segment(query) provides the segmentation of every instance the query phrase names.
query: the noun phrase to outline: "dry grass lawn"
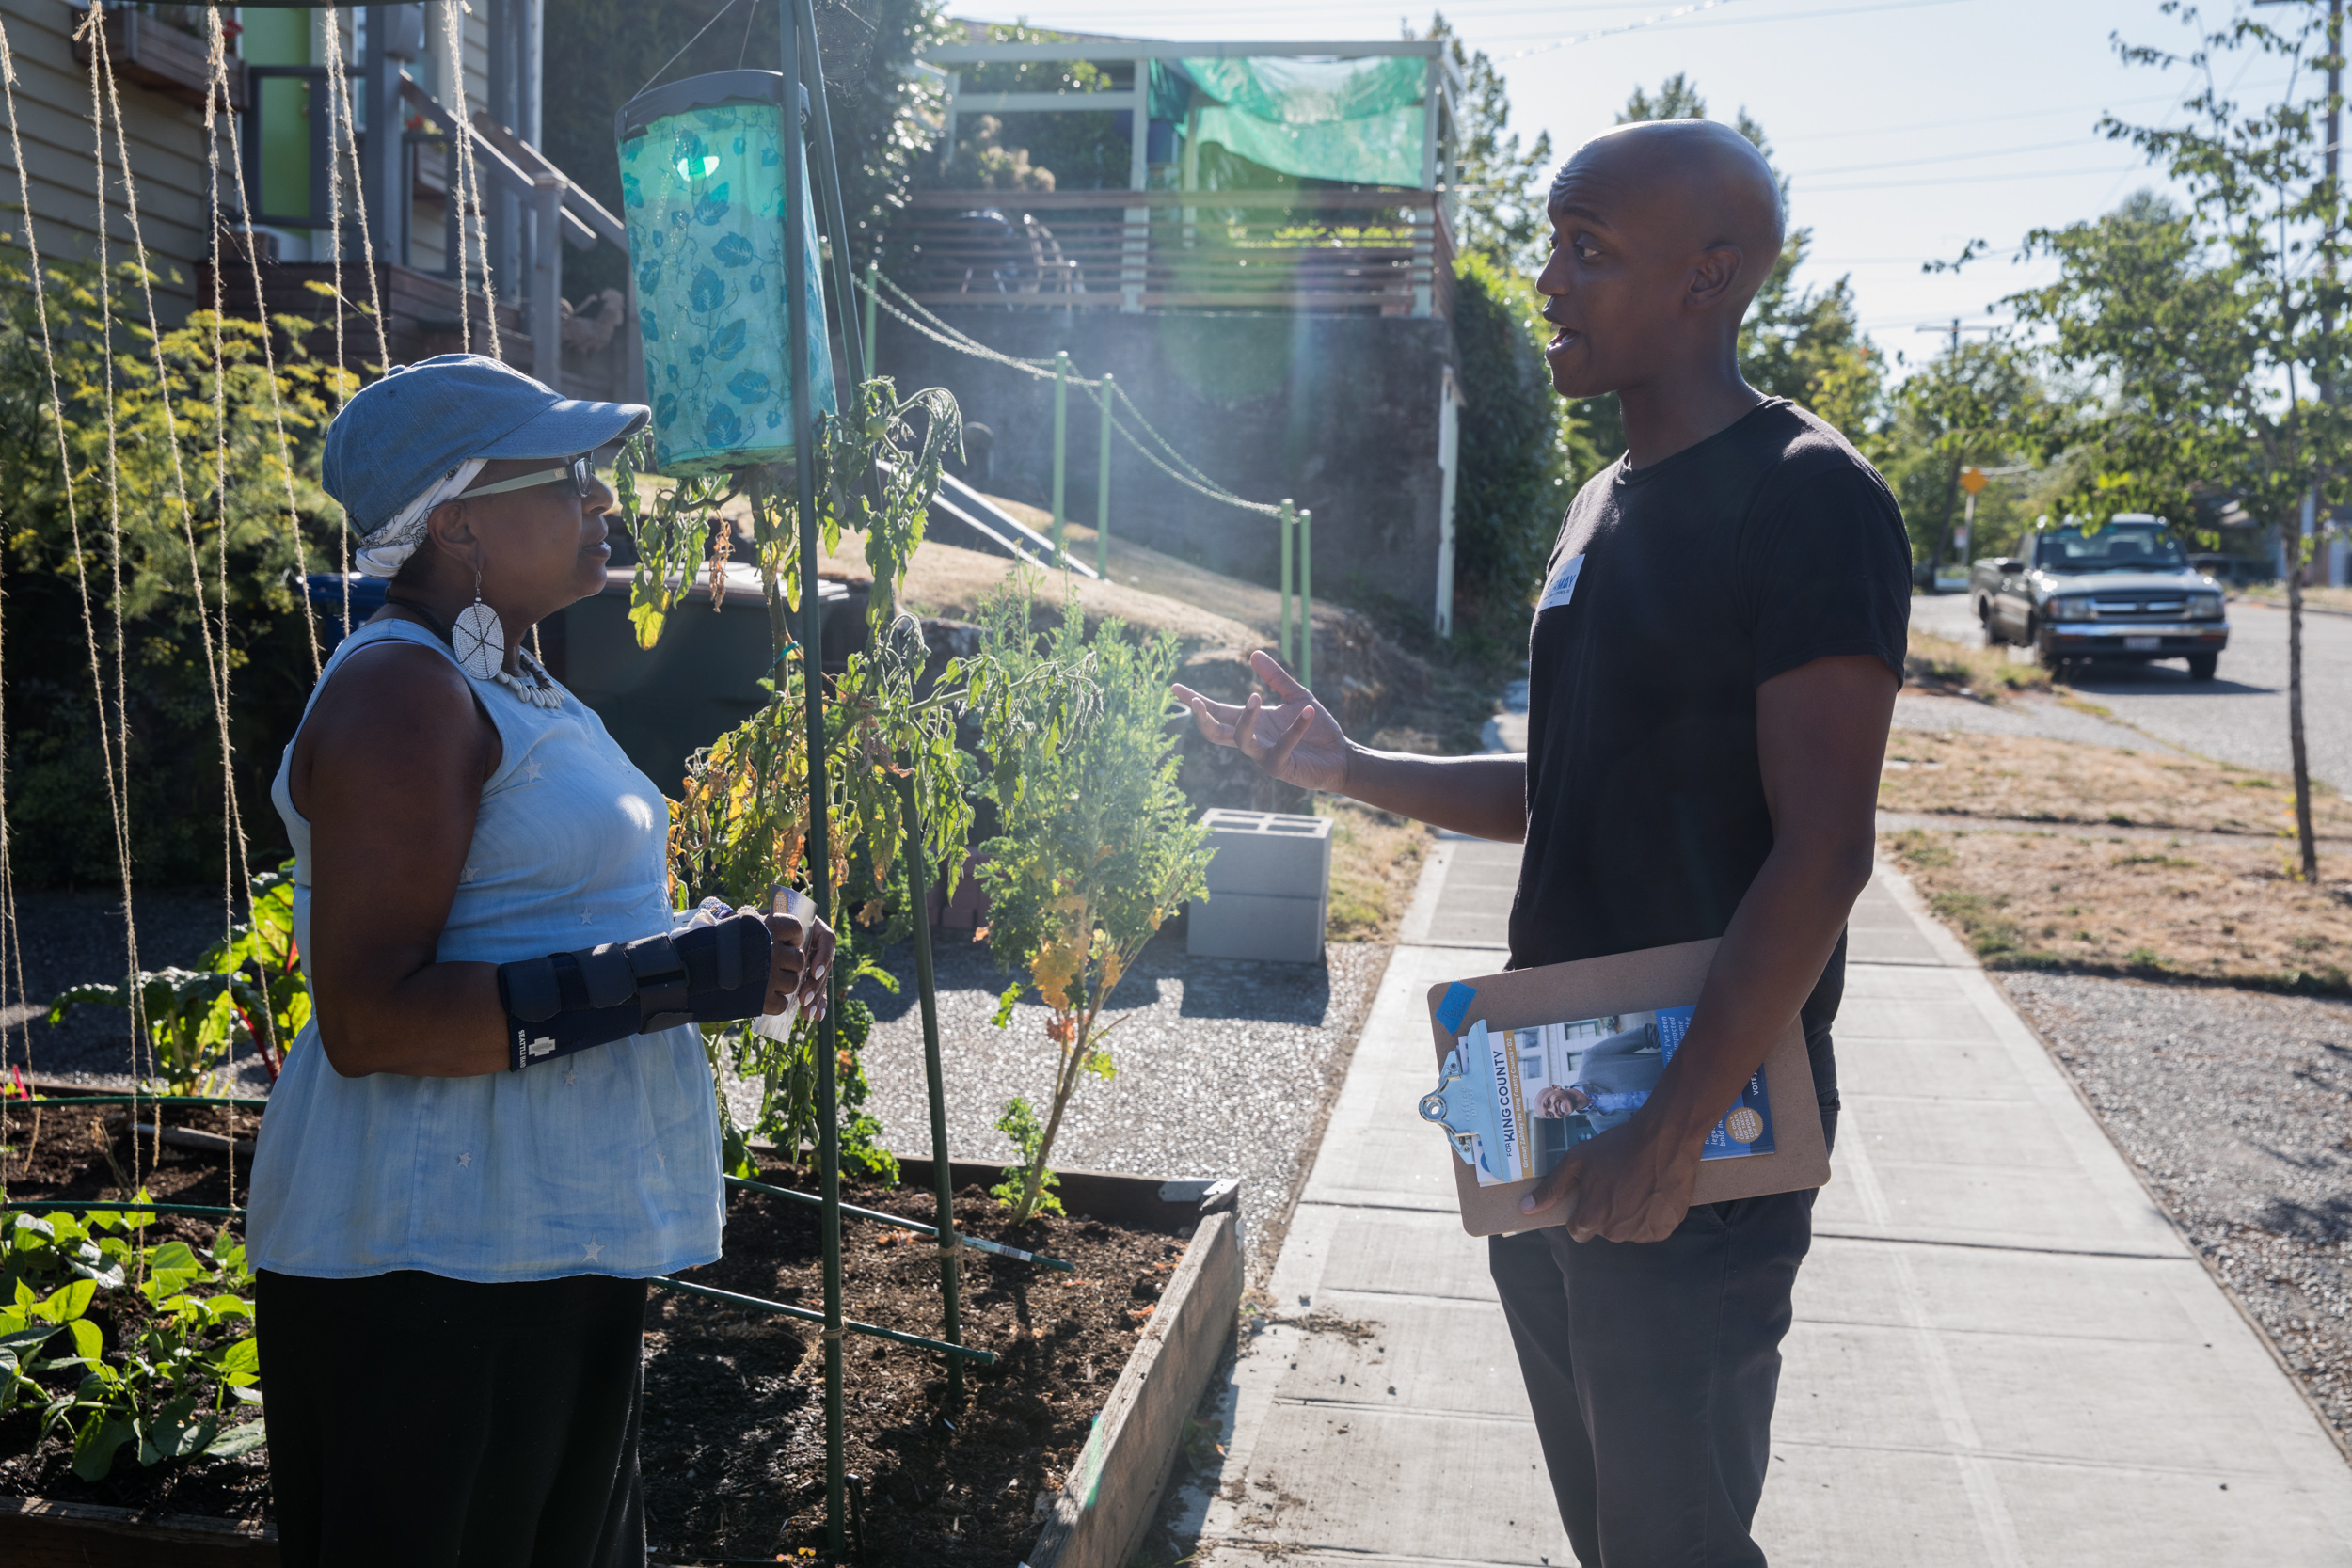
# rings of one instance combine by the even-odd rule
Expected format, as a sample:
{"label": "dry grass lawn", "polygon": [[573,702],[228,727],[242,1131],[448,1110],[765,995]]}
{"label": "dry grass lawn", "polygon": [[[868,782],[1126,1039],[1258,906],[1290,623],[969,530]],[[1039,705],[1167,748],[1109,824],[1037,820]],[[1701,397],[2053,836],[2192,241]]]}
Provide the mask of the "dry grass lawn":
{"label": "dry grass lawn", "polygon": [[1963,696],[1999,697],[2027,690],[2047,692],[2053,689],[2049,672],[2036,662],[2012,661],[2009,646],[1975,647],[1914,629],[1909,634],[1905,664],[1907,680],[1931,690],[1949,690]]}
{"label": "dry grass lawn", "polygon": [[1889,832],[1881,841],[1930,904],[1992,968],[2041,968],[2337,992],[2352,989],[2352,884],[2325,879],[2332,869],[2324,859],[2319,886],[2296,880],[2292,841],[2211,837],[2191,840],[1991,829]]}
{"label": "dry grass lawn", "polygon": [[1315,814],[1333,818],[1331,879],[1327,925],[1327,940],[1394,942],[1403,914],[1411,900],[1432,836],[1427,826],[1341,798],[1317,797]]}
{"label": "dry grass lawn", "polygon": [[[1881,810],[2075,825],[2124,826],[2266,838],[2293,832],[2292,790],[2285,778],[2194,758],[2132,752],[2049,739],[1968,733],[1899,730],[1891,736],[1878,800]],[[2323,786],[2314,786],[2314,827],[2323,838],[2352,838],[2352,804]]]}

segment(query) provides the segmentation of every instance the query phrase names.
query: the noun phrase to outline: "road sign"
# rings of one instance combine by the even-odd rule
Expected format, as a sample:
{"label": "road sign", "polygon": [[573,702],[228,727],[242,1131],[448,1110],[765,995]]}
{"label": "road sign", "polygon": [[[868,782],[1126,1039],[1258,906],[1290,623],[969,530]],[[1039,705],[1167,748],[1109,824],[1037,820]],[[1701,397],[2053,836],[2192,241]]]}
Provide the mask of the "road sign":
{"label": "road sign", "polygon": [[1963,468],[1958,481],[1961,486],[1972,496],[1981,492],[1989,483],[1989,480],[1980,468],[1971,466]]}

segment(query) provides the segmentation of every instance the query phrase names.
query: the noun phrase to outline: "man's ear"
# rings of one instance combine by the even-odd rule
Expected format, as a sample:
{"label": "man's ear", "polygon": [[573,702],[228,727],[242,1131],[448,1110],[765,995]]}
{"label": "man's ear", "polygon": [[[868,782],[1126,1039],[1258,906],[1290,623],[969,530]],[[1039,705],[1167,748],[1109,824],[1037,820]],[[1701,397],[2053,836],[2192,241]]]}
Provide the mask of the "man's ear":
{"label": "man's ear", "polygon": [[1690,272],[1686,292],[1686,301],[1696,309],[1709,309],[1722,303],[1737,283],[1744,260],[1744,251],[1735,244],[1722,243],[1708,247],[1700,252]]}

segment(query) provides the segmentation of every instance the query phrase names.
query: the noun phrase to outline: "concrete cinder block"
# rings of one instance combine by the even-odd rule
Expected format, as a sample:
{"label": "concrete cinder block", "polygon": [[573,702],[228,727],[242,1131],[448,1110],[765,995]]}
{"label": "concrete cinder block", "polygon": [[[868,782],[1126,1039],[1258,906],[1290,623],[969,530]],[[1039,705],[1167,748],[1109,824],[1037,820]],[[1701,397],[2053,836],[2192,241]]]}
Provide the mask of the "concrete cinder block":
{"label": "concrete cinder block", "polygon": [[1331,822],[1330,818],[1213,808],[1201,816],[1216,852],[1205,874],[1212,895],[1230,893],[1322,898],[1328,887]]}
{"label": "concrete cinder block", "polygon": [[1210,897],[1191,906],[1187,951],[1196,956],[1308,962],[1321,962],[1328,894],[1331,819],[1212,808],[1201,818],[1216,852],[1206,871]]}
{"label": "concrete cinder block", "polygon": [[1322,961],[1325,911],[1323,900],[1241,894],[1218,894],[1191,906],[1187,952],[1193,956],[1311,963]]}

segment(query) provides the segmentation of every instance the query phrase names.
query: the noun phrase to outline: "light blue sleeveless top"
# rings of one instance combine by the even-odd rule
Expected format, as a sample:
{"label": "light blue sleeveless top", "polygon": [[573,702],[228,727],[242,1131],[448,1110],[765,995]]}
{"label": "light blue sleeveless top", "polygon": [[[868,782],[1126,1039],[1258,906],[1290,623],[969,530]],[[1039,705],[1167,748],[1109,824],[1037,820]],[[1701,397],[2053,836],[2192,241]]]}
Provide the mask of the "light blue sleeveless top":
{"label": "light blue sleeveless top", "polygon": [[[344,1278],[411,1269],[475,1282],[532,1280],[587,1274],[644,1278],[707,1262],[720,1256],[723,1196],[714,1085],[698,1031],[691,1025],[609,1044],[520,1070],[460,1078],[339,1074],[324,1054],[315,1020],[302,1031],[268,1100],[252,1170],[246,1227],[250,1266],[299,1276]],[[667,930],[666,804],[658,787],[628,760],[593,711],[567,691],[560,708],[542,710],[491,679],[471,682],[503,745],[500,765],[485,784],[472,841],[437,956],[439,961],[505,962]],[[310,952],[311,828],[290,800],[291,741],[271,791],[295,849],[294,930],[302,954]],[[407,641],[453,656],[430,630],[390,620],[362,626],[337,648],[310,699],[355,653],[388,641]]]}

